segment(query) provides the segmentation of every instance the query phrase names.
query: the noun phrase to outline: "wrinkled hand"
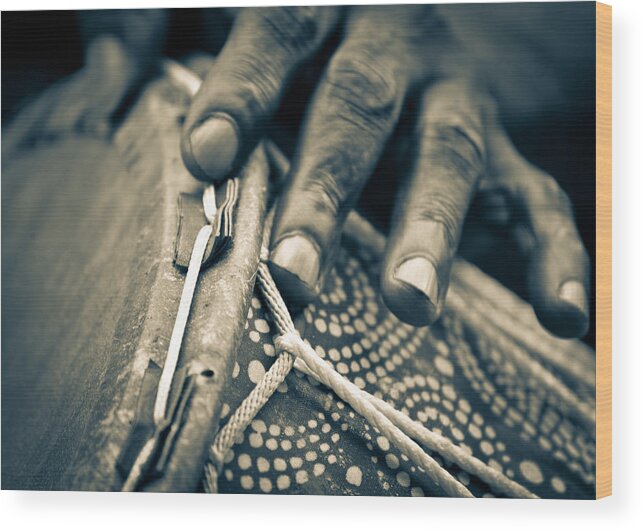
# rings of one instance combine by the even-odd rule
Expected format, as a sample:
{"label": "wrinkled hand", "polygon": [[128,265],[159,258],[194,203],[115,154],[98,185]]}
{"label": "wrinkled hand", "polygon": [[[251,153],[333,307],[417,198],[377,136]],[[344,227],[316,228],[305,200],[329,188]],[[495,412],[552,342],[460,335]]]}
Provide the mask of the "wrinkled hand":
{"label": "wrinkled hand", "polygon": [[313,299],[331,265],[344,220],[375,168],[385,146],[398,138],[402,108],[415,104],[417,118],[413,164],[399,196],[382,275],[382,294],[388,306],[401,320],[418,325],[430,324],[440,313],[448,286],[451,265],[469,205],[481,181],[486,188],[505,190],[512,206],[523,211],[523,247],[530,257],[529,283],[531,300],[542,323],[561,336],[581,336],[588,326],[588,259],[576,229],[569,201],[554,179],[534,167],[520,156],[499,124],[493,100],[486,95],[461,54],[448,52],[456,47],[431,6],[362,6],[343,9],[332,7],[258,8],[240,10],[231,34],[193,102],[184,127],[182,142],[183,160],[194,175],[203,180],[219,181],[237,167],[258,142],[292,80],[333,31],[342,28],[341,39],[319,80],[303,122],[287,185],[280,199],[271,240],[271,268],[284,294],[292,300],[304,302]]}

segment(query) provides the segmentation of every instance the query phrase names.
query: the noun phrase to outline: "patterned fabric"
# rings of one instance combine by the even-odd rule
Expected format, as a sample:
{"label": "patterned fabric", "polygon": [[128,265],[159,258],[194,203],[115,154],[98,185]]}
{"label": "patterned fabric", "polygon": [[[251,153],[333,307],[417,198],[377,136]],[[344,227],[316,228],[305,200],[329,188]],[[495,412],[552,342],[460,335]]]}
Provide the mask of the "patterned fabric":
{"label": "patterned fabric", "polygon": [[[512,361],[500,351],[467,333],[457,316],[448,313],[432,328],[415,328],[400,322],[387,310],[376,291],[378,266],[345,247],[338,257],[337,266],[318,301],[305,310],[300,331],[316,352],[356,385],[381,398],[430,429],[451,439],[454,443],[544,498],[593,498],[594,488],[594,435],[561,414],[546,392],[520,379]],[[436,496],[445,494],[357,413],[318,383],[294,369],[226,457],[218,483],[220,493]],[[223,409],[222,426],[276,358],[272,338],[276,332],[258,295],[254,296],[248,314],[245,333]],[[433,457],[478,497],[497,497],[490,486],[434,453]]]}

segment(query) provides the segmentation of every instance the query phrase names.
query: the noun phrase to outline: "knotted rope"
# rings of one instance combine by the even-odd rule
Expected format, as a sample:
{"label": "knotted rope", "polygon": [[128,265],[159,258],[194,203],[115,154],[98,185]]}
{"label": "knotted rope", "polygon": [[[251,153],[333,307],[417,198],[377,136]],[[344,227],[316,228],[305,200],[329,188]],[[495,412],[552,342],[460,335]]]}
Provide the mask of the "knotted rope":
{"label": "knotted rope", "polygon": [[[395,447],[415,464],[437,485],[449,496],[462,497],[473,497],[472,493],[434,460],[415,440],[455,463],[464,470],[479,477],[497,491],[512,497],[533,498],[538,497],[524,487],[465,451],[444,436],[434,433],[383,401],[360,389],[348,379],[337,373],[330,363],[321,359],[308,343],[304,341],[297,331],[284,301],[276,286],[266,263],[267,251],[264,247],[257,275],[258,285],[280,335],[275,339],[275,346],[279,354],[275,362],[218,433],[210,450],[210,461],[206,466],[204,483],[206,492],[217,492],[217,478],[223,467],[226,455],[232,449],[235,440],[243,433],[260,410],[294,367],[313,377],[332,390],[392,442]],[[270,231],[265,230],[264,243]]]}
{"label": "knotted rope", "polygon": [[[266,263],[268,256],[267,247],[272,218],[270,214],[265,224],[261,261],[258,266],[257,279],[260,290],[280,334],[275,340],[275,346],[279,354],[275,362],[218,433],[210,449],[210,461],[206,464],[204,487],[207,492],[217,492],[217,478],[223,467],[226,455],[233,447],[237,438],[243,433],[294,367],[321,382],[332,390],[392,442],[395,447],[412,461],[437,485],[449,496],[460,497],[473,497],[472,493],[434,460],[416,441],[458,465],[461,469],[478,477],[498,492],[512,497],[537,498],[532,492],[482,461],[474,457],[445,437],[433,432],[383,401],[360,389],[346,378],[337,373],[332,365],[318,357],[315,351],[299,335],[284,301],[274,282]],[[167,72],[194,96],[202,82],[194,73],[171,61],[166,61],[165,66]]]}

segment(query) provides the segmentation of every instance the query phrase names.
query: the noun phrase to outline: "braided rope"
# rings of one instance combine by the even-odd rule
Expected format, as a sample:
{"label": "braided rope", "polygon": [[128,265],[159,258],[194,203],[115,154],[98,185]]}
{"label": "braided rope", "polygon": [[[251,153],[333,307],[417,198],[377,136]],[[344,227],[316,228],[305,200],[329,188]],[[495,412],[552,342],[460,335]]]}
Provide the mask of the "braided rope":
{"label": "braided rope", "polygon": [[533,498],[538,497],[524,487],[465,451],[447,438],[431,431],[381,400],[358,388],[347,379],[335,372],[333,367],[319,358],[313,350],[297,333],[287,308],[266,265],[263,261],[258,268],[258,284],[281,336],[276,339],[275,344],[279,352],[277,360],[217,435],[211,449],[212,462],[207,464],[205,485],[208,492],[216,492],[217,477],[223,466],[226,453],[232,448],[235,439],[240,436],[294,366],[329,387],[382,433],[403,453],[428,474],[432,480],[451,496],[470,497],[471,493],[433,460],[412,438],[456,464],[464,470],[479,477],[497,491],[512,497]]}
{"label": "braided rope", "polygon": [[[305,343],[296,331],[293,321],[265,263],[261,261],[258,268],[258,278],[259,286],[281,336],[274,341],[280,353],[275,362],[217,435],[210,451],[211,462],[206,465],[205,476],[205,487],[207,492],[217,492],[217,477],[223,466],[226,454],[232,447],[236,438],[245,431],[254,418],[290,372],[294,366],[317,379],[332,389],[390,439],[396,447],[411,459],[451,496],[472,497],[470,491],[451,476],[409,437],[413,437],[428,448],[455,463],[464,470],[475,475],[500,492],[512,497],[537,498],[529,490],[468,453],[444,436],[436,434],[383,401],[358,388],[351,382],[334,371],[331,365],[320,360],[310,346]],[[188,70],[168,60],[164,66],[172,78],[179,79],[192,96],[198,89],[201,80]],[[267,143],[267,148],[274,147],[271,143]],[[272,225],[268,219],[265,226]],[[262,255],[267,254],[263,248]]]}
{"label": "braided rope", "polygon": [[[217,492],[217,478],[222,469],[226,455],[232,448],[235,440],[243,433],[260,410],[294,367],[313,377],[331,389],[388,438],[399,451],[406,455],[422,470],[426,472],[430,479],[450,496],[463,497],[472,497],[471,492],[455,479],[413,440],[414,439],[456,464],[462,469],[479,477],[497,491],[512,497],[533,498],[538,497],[527,489],[468,453],[444,436],[434,433],[381,400],[360,389],[347,379],[337,373],[329,363],[321,360],[310,346],[300,336],[296,330],[289,312],[264,260],[266,254],[262,248],[262,262],[258,265],[257,279],[260,290],[280,334],[274,342],[279,353],[275,362],[217,435],[210,450],[210,462],[206,465],[204,486],[207,492]],[[264,232],[264,240],[270,235],[267,228]],[[266,225],[271,226],[269,218]]]}
{"label": "braided rope", "polygon": [[206,468],[205,489],[210,492],[216,492],[216,475],[221,470],[226,454],[232,447],[237,436],[243,433],[252,420],[292,369],[295,361],[294,354],[313,367],[312,372],[319,377],[320,381],[333,390],[393,442],[396,447],[427,472],[430,478],[450,496],[471,497],[470,491],[454,478],[371,403],[362,397],[362,392],[349,381],[335,372],[331,365],[323,363],[297,333],[286,306],[266,265],[261,263],[258,269],[258,281],[263,296],[281,334],[275,343],[280,353],[277,360],[217,435],[211,449],[211,461]]}
{"label": "braided rope", "polygon": [[226,426],[219,431],[210,450],[210,454],[212,462],[219,472],[223,464],[226,454],[232,447],[236,438],[243,433],[259,411],[266,403],[292,369],[295,360],[289,353],[285,353],[280,355],[263,377],[230,418]]}
{"label": "braided rope", "polygon": [[[429,449],[438,453],[443,457],[455,463],[463,470],[478,477],[494,488],[498,492],[505,494],[511,497],[530,498],[539,498],[523,486],[507,477],[501,472],[488,465],[479,459],[473,456],[444,436],[430,430],[423,425],[397,410],[385,401],[377,398],[366,391],[361,390],[362,398],[368,401],[404,432],[414,439],[420,442]],[[314,378],[318,378],[316,373],[300,359],[296,359],[294,367]]]}
{"label": "braided rope", "polygon": [[304,342],[296,332],[290,332],[277,338],[275,342],[276,348],[280,351],[287,351],[293,353],[306,364],[321,383],[330,388],[381,433],[392,442],[395,447],[419,467],[426,472],[432,481],[444,490],[447,495],[454,497],[473,497],[470,491],[443,468],[426,452],[368,400],[364,398],[361,391],[351,382],[336,372],[332,366],[320,359],[311,347]]}

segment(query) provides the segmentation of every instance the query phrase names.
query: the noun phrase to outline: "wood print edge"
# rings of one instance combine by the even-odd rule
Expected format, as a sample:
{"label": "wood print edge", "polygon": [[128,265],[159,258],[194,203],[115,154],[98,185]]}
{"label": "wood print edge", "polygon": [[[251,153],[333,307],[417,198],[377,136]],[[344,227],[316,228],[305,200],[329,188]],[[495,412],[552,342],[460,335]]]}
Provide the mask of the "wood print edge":
{"label": "wood print edge", "polygon": [[612,142],[611,106],[612,102],[612,6],[596,2],[596,300],[596,479],[596,499],[612,495],[612,254],[611,250],[612,244],[611,204],[612,200],[612,166],[611,162]]}

